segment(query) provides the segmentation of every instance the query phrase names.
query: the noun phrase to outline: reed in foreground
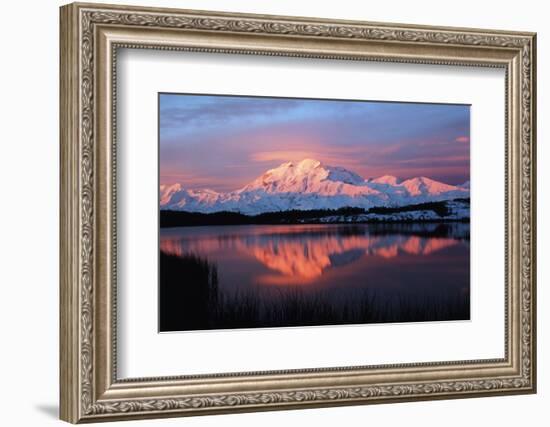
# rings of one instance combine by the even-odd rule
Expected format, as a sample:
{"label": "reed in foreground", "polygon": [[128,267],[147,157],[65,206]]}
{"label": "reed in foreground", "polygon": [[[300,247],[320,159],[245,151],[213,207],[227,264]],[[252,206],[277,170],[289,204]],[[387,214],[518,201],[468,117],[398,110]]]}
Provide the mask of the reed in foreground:
{"label": "reed in foreground", "polygon": [[470,301],[468,295],[460,294],[417,297],[409,294],[391,294],[383,295],[366,290],[345,296],[338,296],[325,291],[307,291],[297,287],[239,290],[231,292],[221,290],[219,286],[217,268],[206,260],[194,255],[175,256],[161,252],[160,297],[160,331],[173,331],[298,326],[407,322],[466,320],[470,319]]}

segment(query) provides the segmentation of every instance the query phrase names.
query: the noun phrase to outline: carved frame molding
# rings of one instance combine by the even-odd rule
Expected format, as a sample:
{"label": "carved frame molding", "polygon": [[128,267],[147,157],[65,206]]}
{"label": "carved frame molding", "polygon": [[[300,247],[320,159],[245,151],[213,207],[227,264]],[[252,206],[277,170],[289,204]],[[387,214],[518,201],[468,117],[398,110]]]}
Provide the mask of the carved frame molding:
{"label": "carved frame molding", "polygon": [[[61,419],[74,422],[337,405],[534,392],[536,380],[535,295],[535,34],[312,19],[84,4],[70,4],[61,9]],[[149,379],[122,381],[116,378],[116,286],[103,278],[116,280],[116,201],[114,136],[116,128],[116,50],[122,47],[293,56],[321,58],[504,67],[507,73],[507,195],[507,289],[505,358],[501,360],[467,361],[373,367],[345,367],[328,369]],[[284,386],[289,379],[299,386]],[[274,380],[266,387],[265,378]]]}

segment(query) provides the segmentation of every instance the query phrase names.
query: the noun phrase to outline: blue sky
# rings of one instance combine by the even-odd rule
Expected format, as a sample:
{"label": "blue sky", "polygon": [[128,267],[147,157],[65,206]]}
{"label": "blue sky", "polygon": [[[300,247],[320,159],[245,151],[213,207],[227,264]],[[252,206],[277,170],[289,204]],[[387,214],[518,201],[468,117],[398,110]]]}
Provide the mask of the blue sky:
{"label": "blue sky", "polygon": [[234,190],[246,184],[267,170],[287,161],[313,158],[330,165],[345,167],[367,178],[390,174],[405,179],[414,176],[425,176],[453,184],[459,184],[469,179],[470,107],[463,105],[322,100],[174,94],[161,94],[159,98],[160,106],[160,183],[181,183],[187,188],[208,188],[220,191]]}

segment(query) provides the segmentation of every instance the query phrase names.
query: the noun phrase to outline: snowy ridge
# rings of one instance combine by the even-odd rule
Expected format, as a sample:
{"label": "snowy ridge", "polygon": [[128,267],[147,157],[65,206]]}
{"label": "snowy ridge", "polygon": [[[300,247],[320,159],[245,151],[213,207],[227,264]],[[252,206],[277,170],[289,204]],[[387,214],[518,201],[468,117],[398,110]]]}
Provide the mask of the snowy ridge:
{"label": "snowy ridge", "polygon": [[424,177],[418,177],[399,182],[396,177],[388,176],[366,180],[357,174],[344,168],[325,165],[317,160],[307,159],[298,162],[287,162],[274,169],[269,170],[242,188],[228,193],[221,193],[206,189],[202,190],[187,190],[180,184],[160,185],[160,205],[162,210],[170,210],[208,213],[224,211],[237,212],[248,215],[289,210],[334,209],[345,207],[355,207],[367,209],[380,206],[395,207],[421,203],[456,199],[469,197],[469,186],[453,186]]}
{"label": "snowy ridge", "polygon": [[300,221],[303,223],[343,223],[348,222],[352,223],[371,222],[406,222],[443,221],[467,221],[470,217],[470,205],[469,201],[455,200],[450,201],[445,201],[445,206],[448,211],[446,214],[439,214],[435,211],[430,209],[425,209],[409,210],[400,212],[388,213],[369,213],[353,215],[336,215],[326,216],[319,218],[312,218]]}

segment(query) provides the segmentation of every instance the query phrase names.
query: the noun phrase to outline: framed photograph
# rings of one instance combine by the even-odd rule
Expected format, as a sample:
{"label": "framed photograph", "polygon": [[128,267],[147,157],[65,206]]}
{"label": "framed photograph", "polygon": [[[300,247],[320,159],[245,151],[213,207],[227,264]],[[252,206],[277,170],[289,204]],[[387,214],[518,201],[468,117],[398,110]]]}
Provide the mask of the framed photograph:
{"label": "framed photograph", "polygon": [[527,393],[536,392],[535,123],[536,46],[534,33],[405,25],[91,4],[73,4],[61,7],[61,275],[60,352],[61,418],[71,423]]}
{"label": "framed photograph", "polygon": [[[163,93],[159,94],[160,145],[160,187],[159,332],[224,329],[463,320],[470,320],[470,105],[344,100]],[[394,175],[411,177],[403,180]]]}

